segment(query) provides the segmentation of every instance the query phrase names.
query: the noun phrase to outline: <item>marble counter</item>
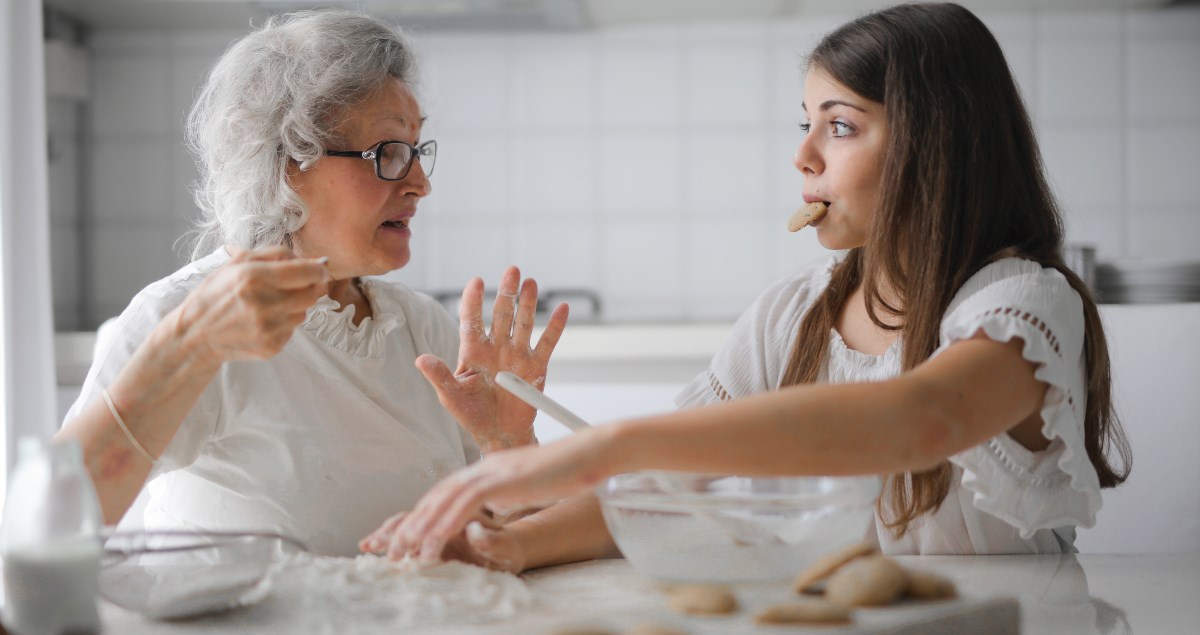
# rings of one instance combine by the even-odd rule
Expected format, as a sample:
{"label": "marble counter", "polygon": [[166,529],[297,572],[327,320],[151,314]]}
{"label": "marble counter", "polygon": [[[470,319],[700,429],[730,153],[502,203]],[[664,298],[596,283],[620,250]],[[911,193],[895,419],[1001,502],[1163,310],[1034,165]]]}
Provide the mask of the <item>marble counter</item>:
{"label": "marble counter", "polygon": [[[584,627],[615,634],[642,622],[664,624],[692,634],[743,633],[924,633],[1014,633],[1045,634],[1059,635],[1108,633],[1168,634],[1193,632],[1200,621],[1200,553],[1117,556],[935,556],[899,558],[905,566],[934,570],[954,579],[963,597],[953,601],[858,611],[853,625],[833,628],[756,627],[751,619],[756,608],[791,596],[787,583],[736,586],[744,610],[730,617],[685,617],[668,611],[660,585],[636,573],[624,559],[595,561],[534,571],[523,576],[535,596],[535,606],[507,621],[489,624],[432,625],[404,630],[408,633],[475,635],[519,633],[548,634]],[[184,622],[152,622],[105,604],[105,632],[135,635],[179,635],[199,633],[272,633],[272,612],[284,603],[270,597],[261,604],[220,615]],[[313,632],[335,632],[340,635],[392,632],[374,628],[368,615],[336,625],[314,625]],[[1012,611],[1019,605],[1019,618]]]}

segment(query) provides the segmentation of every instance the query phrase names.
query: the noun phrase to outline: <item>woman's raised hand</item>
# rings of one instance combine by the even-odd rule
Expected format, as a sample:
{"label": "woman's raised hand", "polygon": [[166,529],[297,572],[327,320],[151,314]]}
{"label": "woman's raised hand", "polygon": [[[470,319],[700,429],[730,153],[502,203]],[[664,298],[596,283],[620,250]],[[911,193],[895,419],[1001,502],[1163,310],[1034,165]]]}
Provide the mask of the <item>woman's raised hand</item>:
{"label": "woman's raised hand", "polygon": [[490,330],[486,329],[482,315],[484,284],[480,278],[472,279],[465,288],[460,306],[460,347],[458,365],[453,374],[443,361],[432,355],[423,355],[416,360],[417,366],[437,392],[440,402],[474,438],[484,452],[535,443],[532,424],[537,411],[494,383],[496,372],[510,371],[541,389],[544,385],[549,360],[566,324],[568,313],[567,305],[561,304],[555,308],[538,342],[530,347],[537,302],[537,283],[527,278],[522,284],[518,267],[509,267],[502,276],[495,302]]}
{"label": "woman's raised hand", "polygon": [[289,340],[295,328],[305,320],[309,308],[328,291],[329,274],[323,260],[296,257],[284,246],[245,251],[237,251],[230,260],[211,275],[185,299],[176,312],[176,327],[180,333],[197,336],[204,350],[211,354],[216,362],[247,359],[266,359],[278,353]]}

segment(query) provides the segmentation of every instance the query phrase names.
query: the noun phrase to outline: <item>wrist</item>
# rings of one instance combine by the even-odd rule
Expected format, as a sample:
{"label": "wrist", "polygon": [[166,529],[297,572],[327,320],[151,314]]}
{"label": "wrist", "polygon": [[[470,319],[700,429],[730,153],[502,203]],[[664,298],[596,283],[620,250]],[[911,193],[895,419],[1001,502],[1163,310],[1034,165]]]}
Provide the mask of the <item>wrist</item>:
{"label": "wrist", "polygon": [[179,355],[181,364],[194,365],[200,369],[217,370],[225,360],[209,343],[203,328],[199,327],[188,313],[186,301],[164,320],[165,333],[162,328],[158,334],[167,341],[163,342]]}
{"label": "wrist", "polygon": [[515,434],[496,434],[478,437],[475,439],[480,449],[481,454],[485,455],[494,452],[520,447],[532,445],[537,445],[538,441],[532,429],[527,432]]}
{"label": "wrist", "polygon": [[604,479],[613,475],[626,473],[648,469],[643,464],[641,454],[637,439],[636,422],[628,420],[608,424],[595,428],[599,432],[595,447],[600,456],[605,458],[601,467]]}

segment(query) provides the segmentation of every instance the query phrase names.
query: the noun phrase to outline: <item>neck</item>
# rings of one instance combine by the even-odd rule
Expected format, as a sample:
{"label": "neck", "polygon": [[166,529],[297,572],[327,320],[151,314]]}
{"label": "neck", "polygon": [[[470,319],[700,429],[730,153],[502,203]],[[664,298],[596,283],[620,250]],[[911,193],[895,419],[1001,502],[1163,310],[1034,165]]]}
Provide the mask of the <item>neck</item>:
{"label": "neck", "polygon": [[334,280],[329,283],[329,297],[339,304],[339,311],[349,305],[354,305],[356,309],[353,323],[357,324],[372,314],[370,303],[362,289],[358,278],[354,277],[344,279]]}

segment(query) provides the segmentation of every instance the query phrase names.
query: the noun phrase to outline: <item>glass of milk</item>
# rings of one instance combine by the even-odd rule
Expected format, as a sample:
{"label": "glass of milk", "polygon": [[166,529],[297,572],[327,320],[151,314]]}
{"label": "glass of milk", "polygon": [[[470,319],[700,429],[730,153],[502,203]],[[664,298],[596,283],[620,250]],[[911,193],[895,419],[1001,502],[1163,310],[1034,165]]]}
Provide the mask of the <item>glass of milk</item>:
{"label": "glass of milk", "polygon": [[94,486],[84,466],[80,446],[76,441],[46,442],[26,437],[19,443],[18,460],[5,500],[3,522],[0,528],[0,554],[3,558],[4,602],[3,621],[8,631],[23,635],[101,632],[101,626],[96,604],[101,546],[99,535],[102,524],[102,517]]}

